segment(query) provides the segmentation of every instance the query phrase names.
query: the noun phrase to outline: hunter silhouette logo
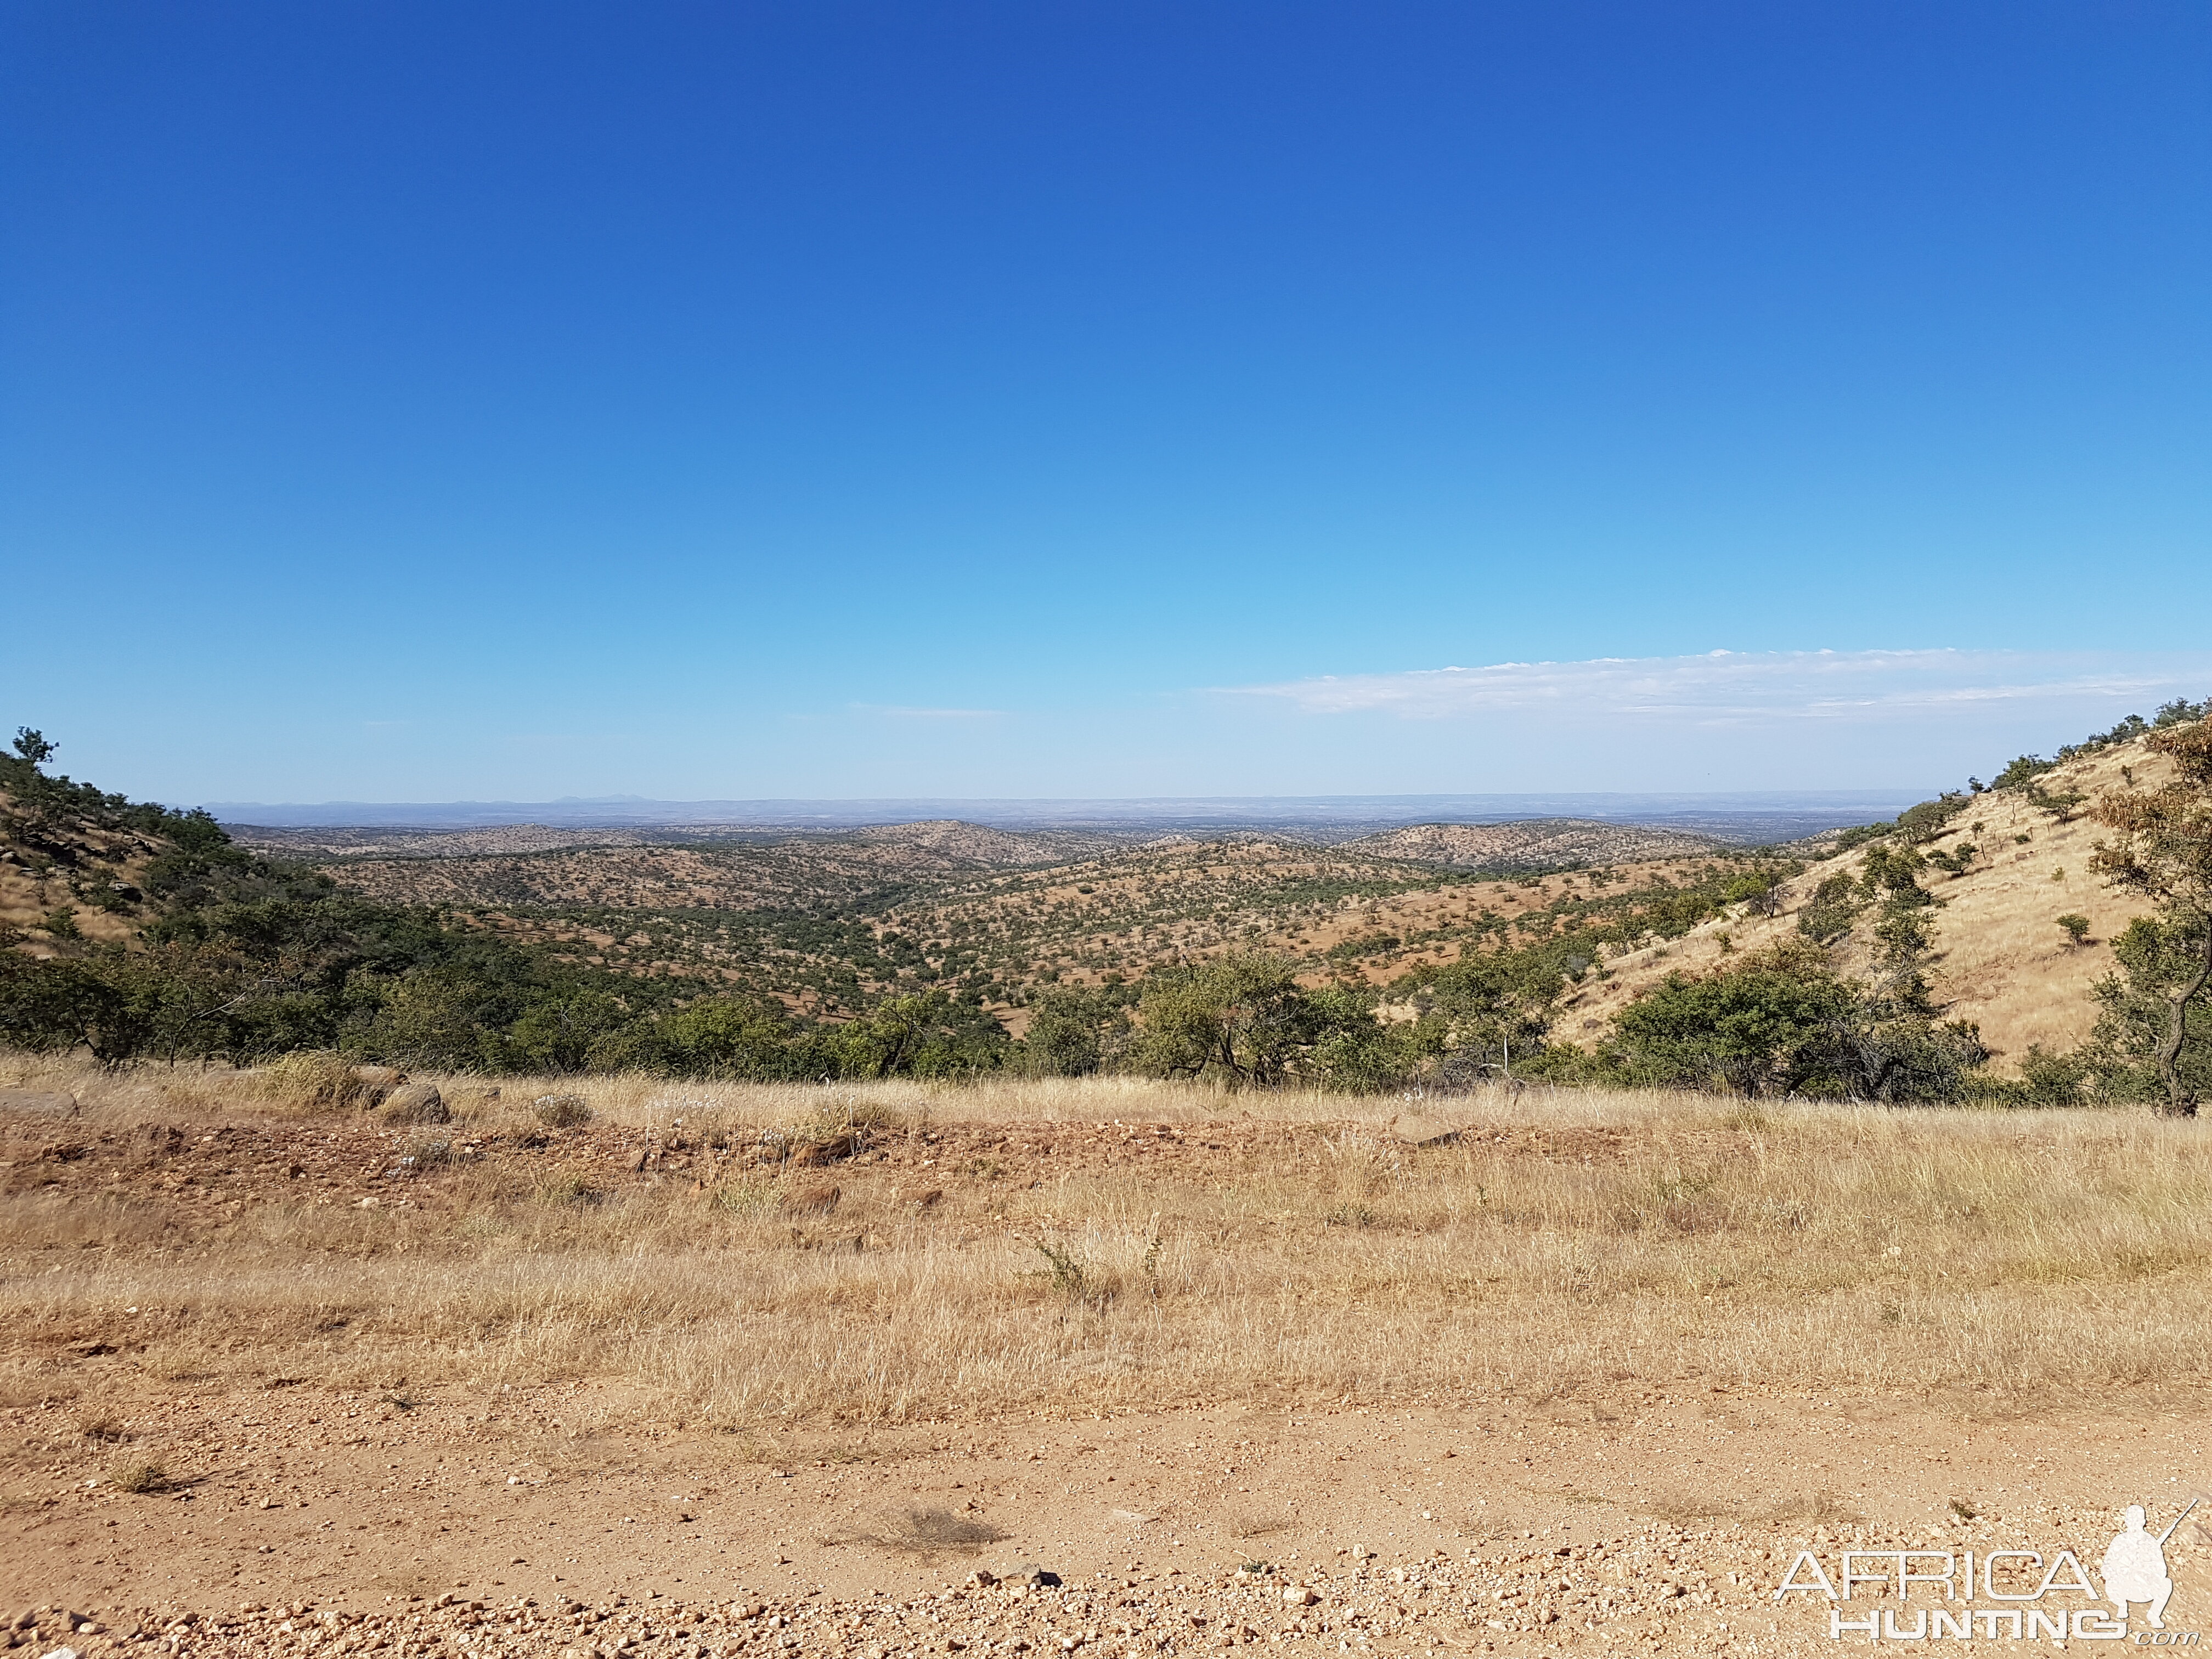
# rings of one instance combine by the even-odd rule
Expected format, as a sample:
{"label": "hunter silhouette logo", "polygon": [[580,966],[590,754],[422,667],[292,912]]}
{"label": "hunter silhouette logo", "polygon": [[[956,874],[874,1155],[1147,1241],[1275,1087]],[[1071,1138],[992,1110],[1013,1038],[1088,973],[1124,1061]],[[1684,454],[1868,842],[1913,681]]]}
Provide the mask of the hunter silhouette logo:
{"label": "hunter silhouette logo", "polygon": [[[1821,1595],[1830,1603],[1827,1635],[1837,1640],[1851,1632],[1877,1642],[2008,1638],[2014,1640],[2126,1640],[2132,1607],[2142,1607],[2148,1628],[2134,1635],[2136,1645],[2196,1647],[2201,1638],[2196,1631],[2167,1631],[2164,1619],[2175,1589],[2164,1547],[2201,1500],[2194,1498],[2160,1533],[2149,1532],[2146,1508],[2130,1504],[2100,1564],[2101,1589],[2075,1552],[2002,1548],[1984,1552],[1903,1548],[1844,1550],[1833,1577],[1812,1550],[1800,1550],[1772,1595],[1779,1602],[1794,1594]],[[1889,1601],[1880,1608],[1863,1605],[1874,1597]]]}
{"label": "hunter silhouette logo", "polygon": [[2174,1588],[2164,1558],[2164,1545],[2197,1504],[2194,1499],[2162,1533],[2154,1536],[2146,1530],[2146,1511],[2142,1505],[2130,1505],[2124,1513],[2124,1529],[2112,1540],[2101,1563],[2106,1595],[2124,1623],[2128,1619],[2130,1602],[2148,1602],[2148,1622],[2154,1630],[2164,1630],[2163,1615]]}

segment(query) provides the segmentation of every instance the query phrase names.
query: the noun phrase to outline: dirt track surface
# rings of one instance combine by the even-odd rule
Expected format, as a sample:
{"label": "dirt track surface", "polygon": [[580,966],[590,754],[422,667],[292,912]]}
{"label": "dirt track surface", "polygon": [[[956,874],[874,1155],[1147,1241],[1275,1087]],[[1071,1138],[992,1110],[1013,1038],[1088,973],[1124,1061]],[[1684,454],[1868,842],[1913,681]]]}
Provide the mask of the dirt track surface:
{"label": "dirt track surface", "polygon": [[[2073,1550],[2094,1571],[2128,1502],[2162,1526],[2212,1480],[2205,1413],[2142,1392],[2061,1413],[1863,1389],[1794,1394],[1616,1369],[1544,1397],[1336,1401],[1244,1395],[1094,1413],[1052,1408],[861,1425],[823,1418],[730,1431],[684,1419],[621,1378],[362,1388],[284,1375],[160,1376],[141,1364],[132,1328],[158,1310],[83,1307],[82,1325],[10,1333],[15,1377],[52,1379],[48,1398],[17,1389],[0,1413],[0,1640],[25,1653],[584,1655],[1155,1655],[1304,1642],[1316,1653],[1832,1653],[1825,1600],[1771,1594],[1801,1547],[1838,1572],[1844,1548]],[[709,1146],[692,1125],[602,1122],[544,1133],[490,1113],[453,1126],[386,1127],[367,1118],[72,1114],[58,1098],[0,1102],[0,1194],[107,1218],[81,1241],[0,1257],[22,1279],[83,1249],[135,1249],[223,1272],[222,1243],[264,1204],[422,1218],[374,1248],[465,1249],[465,1228],[438,1224],[471,1167],[566,1171],[610,1197],[711,1188],[791,1150],[756,1130]],[[1343,1132],[1343,1125],[1225,1118],[1209,1122],[920,1122],[803,1178],[842,1184],[848,1211],[939,1188],[946,1228],[989,1230],[1000,1197],[1072,1167],[1236,1182]],[[1455,1148],[1578,1169],[1632,1155],[1651,1133],[1599,1126],[1464,1123]],[[2172,1631],[2212,1632],[2212,1501],[2169,1543]],[[422,1134],[450,1137],[464,1163],[427,1173],[402,1163]],[[1724,1156],[1734,1132],[1685,1123],[1669,1143]],[[118,1472],[141,1456],[162,1465],[167,1490],[121,1491]],[[1862,1593],[1853,1614],[1917,1610]],[[2056,1334],[2095,1341],[2094,1310]],[[1434,1126],[1408,1118],[1394,1133],[1415,1147]],[[354,1249],[343,1231],[316,1232],[319,1249]]]}
{"label": "dirt track surface", "polygon": [[[2207,1474],[2203,1424],[2172,1414],[2096,1421],[1965,1423],[1899,1401],[1659,1397],[1547,1409],[1275,1412],[1255,1406],[1064,1423],[937,1425],[764,1449],[684,1431],[581,1436],[568,1427],[595,1404],[585,1385],[479,1397],[429,1394],[411,1404],[301,1389],[149,1397],[127,1421],[137,1440],[168,1448],[182,1491],[137,1496],[90,1485],[103,1461],[88,1450],[58,1455],[11,1503],[0,1588],[15,1608],[54,1603],[106,1627],[71,1644],[81,1655],[136,1646],[201,1654],[394,1647],[452,1653],[1180,1652],[1287,1639],[1358,1650],[1763,1652],[1825,1649],[1826,1603],[1770,1595],[1799,1547],[1820,1552],[1831,1573],[1842,1547],[2072,1547],[2094,1568],[2124,1500],[2148,1501],[2160,1526]],[[2191,1525],[2167,1548],[2178,1585],[2170,1627],[2212,1626],[2212,1533]],[[59,1405],[8,1413],[14,1437],[68,1430]],[[1037,1565],[1062,1581],[1022,1592],[969,1583],[977,1569],[1007,1578]],[[50,1613],[33,1648],[59,1646]]]}

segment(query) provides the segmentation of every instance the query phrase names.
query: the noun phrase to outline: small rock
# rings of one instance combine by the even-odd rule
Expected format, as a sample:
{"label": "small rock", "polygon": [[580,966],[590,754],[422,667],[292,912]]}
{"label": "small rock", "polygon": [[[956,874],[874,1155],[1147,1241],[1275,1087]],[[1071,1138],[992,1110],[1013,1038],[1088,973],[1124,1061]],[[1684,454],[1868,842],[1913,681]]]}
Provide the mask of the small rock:
{"label": "small rock", "polygon": [[440,1124],[452,1121],[452,1113],[435,1085],[415,1084],[395,1088],[386,1097],[383,1109],[385,1121]]}
{"label": "small rock", "polygon": [[404,1074],[394,1068],[380,1066],[362,1065],[351,1067],[351,1075],[360,1087],[360,1098],[364,1105],[374,1108],[381,1103],[394,1088],[404,1081]]}
{"label": "small rock", "polygon": [[852,1156],[859,1148],[859,1137],[845,1133],[821,1141],[805,1143],[792,1152],[789,1161],[793,1167],[819,1167]]}
{"label": "small rock", "polygon": [[942,1200],[944,1195],[941,1188],[933,1188],[911,1195],[908,1200],[915,1208],[926,1209],[933,1206]]}
{"label": "small rock", "polygon": [[999,1582],[997,1576],[988,1570],[979,1569],[970,1572],[964,1582],[969,1588],[990,1588]]}
{"label": "small rock", "polygon": [[1292,1586],[1282,1591],[1282,1599],[1285,1604],[1298,1607],[1310,1607],[1316,1604],[1321,1598],[1311,1588],[1302,1586]]}
{"label": "small rock", "polygon": [[820,1185],[795,1190],[785,1194],[781,1206],[788,1213],[827,1214],[836,1208],[842,1197],[842,1190],[835,1185]]}
{"label": "small rock", "polygon": [[70,1115],[78,1109],[76,1097],[69,1092],[8,1089],[0,1091],[0,1110],[53,1115]]}
{"label": "small rock", "polygon": [[1010,1577],[1033,1588],[1048,1588],[1060,1586],[1063,1581],[1056,1572],[1033,1563],[1017,1565]]}

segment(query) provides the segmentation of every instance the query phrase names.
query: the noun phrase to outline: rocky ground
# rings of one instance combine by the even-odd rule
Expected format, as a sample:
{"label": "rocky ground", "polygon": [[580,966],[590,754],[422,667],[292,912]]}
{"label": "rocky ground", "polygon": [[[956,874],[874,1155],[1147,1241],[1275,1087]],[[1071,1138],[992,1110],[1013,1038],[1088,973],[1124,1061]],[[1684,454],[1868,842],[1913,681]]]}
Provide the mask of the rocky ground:
{"label": "rocky ground", "polygon": [[[2212,1481],[2205,1416],[2184,1378],[2088,1401],[1922,1400],[1900,1389],[1806,1393],[1621,1364],[1547,1395],[1324,1398],[1279,1389],[1093,1413],[1069,1406],[957,1418],[692,1422],[618,1375],[375,1387],[266,1367],[161,1372],[137,1329],[167,1316],[153,1307],[84,1305],[81,1324],[0,1333],[0,1640],[21,1653],[584,1655],[1172,1655],[1266,1644],[1326,1653],[1787,1654],[1831,1650],[1825,1599],[1773,1594],[1801,1549],[1838,1574],[1843,1549],[2074,1552],[2094,1571],[2130,1502],[2162,1528]],[[427,1249],[474,1166],[528,1172],[615,1194],[714,1187],[790,1150],[756,1132],[714,1145],[696,1120],[542,1129],[480,1099],[448,1126],[186,1110],[142,1120],[130,1096],[85,1113],[63,1094],[20,1089],[0,1101],[0,1197],[49,1227],[37,1249],[0,1248],[0,1268],[21,1287],[87,1251],[157,1250],[222,1274],[225,1244],[277,1194],[289,1213],[419,1217]],[[1017,1172],[1074,1164],[1121,1173],[1200,1166],[1231,1181],[1325,1134],[1327,1126],[1224,1119],[1201,1124],[933,1122],[784,1184],[846,1195],[791,1223],[824,1245],[900,1198],[945,1215],[946,1238],[987,1225]],[[1621,1154],[1618,1127],[1472,1125],[1498,1157],[1576,1165]],[[2171,1632],[2212,1629],[2212,1501],[2173,1534]],[[459,1161],[433,1178],[404,1164],[430,1134]],[[2095,1317],[2055,1322],[2053,1340],[2096,1340]],[[1917,1613],[1862,1589],[1853,1612]],[[55,1229],[53,1206],[88,1217],[81,1240]],[[321,1230],[314,1249],[355,1249],[348,1233]]]}
{"label": "rocky ground", "polygon": [[[1826,1644],[1827,1603],[1815,1596],[1772,1597],[1797,1549],[1813,1549],[1833,1576],[1842,1548],[2073,1549],[2094,1569],[2125,1501],[2145,1501],[2161,1527],[2207,1477],[2203,1424],[2196,1413],[2121,1411],[1978,1423],[1893,1399],[1810,1400],[1644,1389],[1601,1404],[1286,1410],[1256,1402],[1076,1422],[940,1424],[752,1443],[698,1431],[592,1429],[622,1403],[586,1383],[492,1395],[147,1392],[113,1431],[168,1449],[174,1491],[118,1491],[109,1449],[84,1440],[66,1402],[29,1403],[5,1413],[11,1439],[47,1449],[6,1510],[0,1589],[19,1610],[15,1646],[244,1655],[289,1651],[570,1655],[1169,1653],[1296,1641],[1325,1651],[1798,1652]],[[2212,1626],[2212,1531],[2189,1522],[2169,1545],[2175,1631]]]}

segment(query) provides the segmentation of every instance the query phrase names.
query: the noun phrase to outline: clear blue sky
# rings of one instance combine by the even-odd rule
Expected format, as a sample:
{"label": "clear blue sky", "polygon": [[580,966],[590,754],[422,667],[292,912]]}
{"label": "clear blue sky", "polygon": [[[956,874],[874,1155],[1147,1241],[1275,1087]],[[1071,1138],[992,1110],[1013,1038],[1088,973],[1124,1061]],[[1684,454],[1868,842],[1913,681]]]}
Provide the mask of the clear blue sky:
{"label": "clear blue sky", "polygon": [[167,800],[1138,793],[1934,786],[2212,681],[2212,10],[2199,3],[1144,4],[16,4],[0,53],[0,720],[44,727],[70,773]]}

